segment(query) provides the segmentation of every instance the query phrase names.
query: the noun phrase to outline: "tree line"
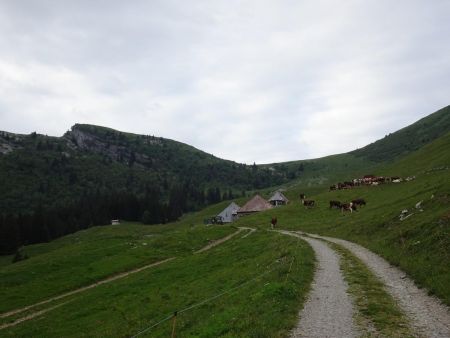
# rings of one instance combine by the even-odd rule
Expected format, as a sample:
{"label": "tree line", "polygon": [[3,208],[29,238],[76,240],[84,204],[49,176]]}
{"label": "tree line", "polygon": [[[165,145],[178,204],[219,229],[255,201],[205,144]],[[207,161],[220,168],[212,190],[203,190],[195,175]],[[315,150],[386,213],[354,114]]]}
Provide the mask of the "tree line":
{"label": "tree line", "polygon": [[197,189],[194,185],[187,183],[172,185],[167,199],[161,195],[159,187],[147,187],[145,193],[139,196],[133,193],[121,192],[86,194],[66,207],[54,207],[48,208],[40,204],[30,212],[13,214],[9,213],[0,214],[0,254],[11,254],[17,251],[20,246],[37,243],[48,242],[59,237],[94,226],[109,225],[112,219],[117,219],[131,221],[139,221],[145,224],[162,224],[177,220],[184,212],[198,210],[206,205],[219,202],[224,199],[234,198],[232,191],[226,191],[223,195],[219,187],[209,188],[205,191]]}

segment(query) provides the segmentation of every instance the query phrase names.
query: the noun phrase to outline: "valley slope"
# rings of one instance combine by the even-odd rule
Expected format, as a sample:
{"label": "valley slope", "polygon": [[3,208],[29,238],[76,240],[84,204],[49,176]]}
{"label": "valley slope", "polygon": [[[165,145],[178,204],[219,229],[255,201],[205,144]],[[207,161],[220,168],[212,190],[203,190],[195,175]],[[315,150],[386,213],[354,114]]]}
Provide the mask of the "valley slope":
{"label": "valley slope", "polygon": [[0,131],[0,233],[3,239],[0,244],[0,253],[10,253],[23,244],[44,242],[93,225],[109,224],[112,219],[122,219],[150,224],[166,223],[176,220],[184,213],[200,209],[211,204],[260,191],[267,192],[279,188],[289,189],[291,197],[297,192],[318,193],[326,186],[343,179],[370,173],[411,153],[421,146],[437,139],[450,129],[450,105],[423,119],[366,147],[349,153],[334,155],[317,159],[258,165],[247,165],[220,159],[183,143],[159,137],[126,133],[99,126],[76,124],[63,137],[51,137],[34,133],[25,136]]}

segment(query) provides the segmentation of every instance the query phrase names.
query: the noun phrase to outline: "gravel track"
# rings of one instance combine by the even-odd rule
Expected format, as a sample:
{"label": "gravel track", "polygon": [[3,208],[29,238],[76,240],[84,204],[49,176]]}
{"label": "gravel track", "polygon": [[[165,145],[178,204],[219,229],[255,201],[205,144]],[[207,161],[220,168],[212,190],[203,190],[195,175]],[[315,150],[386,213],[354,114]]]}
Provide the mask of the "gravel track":
{"label": "gravel track", "polygon": [[287,231],[277,231],[284,234],[301,238],[310,244],[315,253],[317,261],[317,267],[312,285],[312,289],[310,293],[307,301],[303,309],[300,313],[300,318],[296,328],[292,332],[291,337],[315,337],[319,338],[336,337],[347,337],[345,338],[357,337],[359,334],[353,322],[353,315],[354,311],[351,299],[347,292],[348,286],[344,279],[340,270],[339,259],[339,255],[322,241],[306,237]]}
{"label": "gravel track", "polygon": [[349,250],[356,256],[364,262],[385,285],[387,290],[396,300],[406,315],[410,318],[410,322],[415,331],[422,336],[429,337],[450,338],[450,312],[448,307],[440,302],[438,298],[427,295],[426,290],[418,288],[411,279],[408,278],[404,272],[391,265],[384,259],[365,248],[357,244],[344,240],[330,237],[315,235],[309,235],[309,236],[326,240],[341,245]]}

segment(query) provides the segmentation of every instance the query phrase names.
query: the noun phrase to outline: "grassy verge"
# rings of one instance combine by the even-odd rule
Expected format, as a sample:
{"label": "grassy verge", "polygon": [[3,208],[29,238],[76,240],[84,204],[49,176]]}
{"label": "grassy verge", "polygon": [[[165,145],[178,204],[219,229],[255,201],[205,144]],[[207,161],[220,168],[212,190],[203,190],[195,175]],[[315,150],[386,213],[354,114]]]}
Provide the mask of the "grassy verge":
{"label": "grassy verge", "polygon": [[348,250],[339,245],[327,242],[332,248],[340,254],[341,258],[341,268],[344,274],[344,277],[349,286],[349,292],[353,297],[357,310],[355,313],[355,318],[356,322],[363,332],[363,337],[415,337],[409,327],[407,319],[392,297],[385,291],[383,283],[373,274],[361,260],[356,257]]}
{"label": "grassy verge", "polygon": [[[296,323],[298,312],[306,298],[313,275],[314,261],[312,249],[299,239],[263,231],[258,231],[245,238],[237,237],[202,254],[190,255],[110,284],[98,287],[72,298],[70,302],[36,319],[2,330],[2,336],[26,336],[65,337],[76,336],[129,337],[163,319],[175,311],[188,308],[196,304],[200,305],[180,314],[177,321],[177,337],[284,337]],[[169,320],[146,332],[143,337],[169,337],[171,332],[171,321]],[[227,291],[232,291],[205,303],[201,302]]]}

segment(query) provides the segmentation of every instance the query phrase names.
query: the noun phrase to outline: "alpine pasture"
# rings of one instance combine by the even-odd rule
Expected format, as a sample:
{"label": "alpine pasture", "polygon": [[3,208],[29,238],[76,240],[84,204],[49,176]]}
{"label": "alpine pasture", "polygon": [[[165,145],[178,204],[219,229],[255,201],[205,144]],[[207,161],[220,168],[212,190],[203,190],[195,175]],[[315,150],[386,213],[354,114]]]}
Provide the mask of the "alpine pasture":
{"label": "alpine pasture", "polygon": [[[267,199],[280,188],[290,201],[287,205],[244,216],[229,225],[205,225],[204,220],[219,214],[230,202],[225,201],[182,216],[179,221],[167,224],[147,225],[136,222],[123,222],[117,225],[92,227],[57,239],[51,242],[22,246],[19,251],[21,259],[13,264],[14,255],[2,256],[0,262],[0,335],[7,337],[66,337],[77,336],[130,337],[134,336],[169,337],[173,332],[182,337],[287,337],[298,321],[298,314],[307,298],[314,275],[315,259],[311,247],[301,239],[284,235],[275,231],[282,229],[338,237],[358,243],[383,257],[444,303],[450,306],[450,267],[448,263],[450,251],[450,133],[395,160],[348,171],[341,170],[314,184],[305,184],[304,177],[279,186],[250,192],[234,201],[242,206],[257,192]],[[379,334],[406,335],[412,334],[406,317],[363,263],[341,248],[336,247],[342,258],[341,266],[357,305],[356,317],[360,322],[371,321]],[[415,176],[414,180],[376,185],[363,185],[349,189],[329,191],[328,187],[339,179],[349,180],[367,173],[383,176]],[[329,201],[348,202],[361,197],[368,203],[350,214],[329,207]],[[316,203],[307,209],[299,197],[302,192]],[[274,231],[270,223],[273,218],[278,219]],[[377,304],[376,294],[383,299],[383,304]],[[316,179],[311,175],[309,183]]]}

